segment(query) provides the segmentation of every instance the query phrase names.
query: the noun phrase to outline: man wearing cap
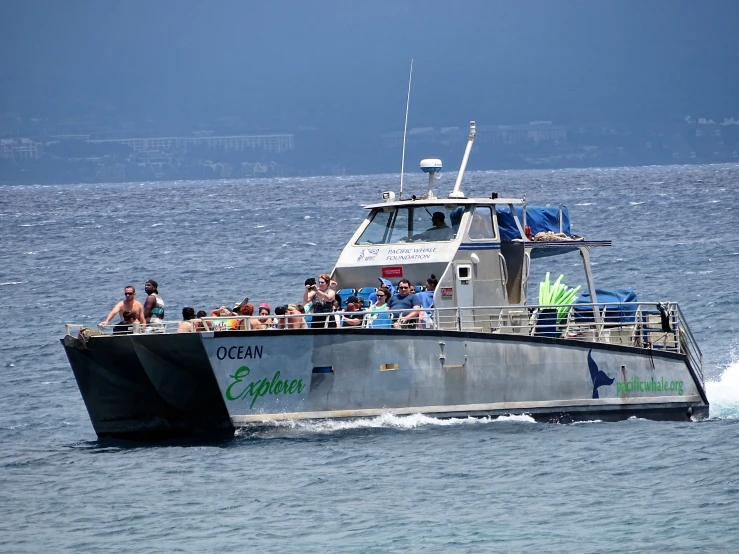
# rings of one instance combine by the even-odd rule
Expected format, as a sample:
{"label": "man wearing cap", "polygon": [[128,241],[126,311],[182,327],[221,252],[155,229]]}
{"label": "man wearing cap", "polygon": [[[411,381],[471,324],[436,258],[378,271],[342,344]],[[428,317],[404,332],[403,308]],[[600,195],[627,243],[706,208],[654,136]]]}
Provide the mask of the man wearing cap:
{"label": "man wearing cap", "polygon": [[357,326],[361,326],[364,318],[364,314],[359,314],[355,313],[359,310],[360,303],[360,299],[355,295],[347,297],[346,307],[347,305],[346,311],[342,315],[342,325],[352,327]]}
{"label": "man wearing cap", "polygon": [[147,280],[145,284],[145,291],[148,295],[144,304],[144,316],[147,324],[161,324],[164,318],[164,303],[158,292],[158,283],[154,280]]}

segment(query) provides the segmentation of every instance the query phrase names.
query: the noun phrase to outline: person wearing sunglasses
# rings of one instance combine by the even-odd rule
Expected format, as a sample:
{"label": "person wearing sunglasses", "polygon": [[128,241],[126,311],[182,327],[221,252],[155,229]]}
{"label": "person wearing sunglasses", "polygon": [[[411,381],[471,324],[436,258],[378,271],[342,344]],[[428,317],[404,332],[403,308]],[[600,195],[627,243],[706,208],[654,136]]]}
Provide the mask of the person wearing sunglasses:
{"label": "person wearing sunglasses", "polygon": [[416,327],[422,306],[421,302],[417,295],[411,291],[414,290],[409,280],[404,278],[399,283],[397,287],[397,293],[386,302],[390,310],[404,310],[398,315],[393,316],[397,318],[392,327],[409,329]]}
{"label": "person wearing sunglasses", "polygon": [[371,304],[370,309],[371,314],[369,314],[370,326],[375,327],[390,327],[390,318],[385,319],[384,315],[381,319],[386,323],[382,325],[378,320],[380,313],[388,311],[387,301],[391,296],[389,289],[383,286],[376,291],[377,301],[373,304]]}
{"label": "person wearing sunglasses", "polygon": [[145,320],[143,312],[143,305],[137,300],[135,300],[135,288],[131,286],[124,287],[124,299],[116,303],[116,304],[105,319],[100,324],[100,326],[106,326],[117,314],[120,319],[120,323],[124,323],[125,321],[123,316],[124,312],[130,312],[133,321],[137,321],[143,325],[145,324]]}

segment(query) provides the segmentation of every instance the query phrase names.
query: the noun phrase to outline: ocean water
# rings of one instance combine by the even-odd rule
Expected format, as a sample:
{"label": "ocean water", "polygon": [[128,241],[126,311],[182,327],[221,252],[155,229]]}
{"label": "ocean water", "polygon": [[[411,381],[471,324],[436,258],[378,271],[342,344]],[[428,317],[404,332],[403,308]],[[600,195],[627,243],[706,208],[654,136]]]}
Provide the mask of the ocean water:
{"label": "ocean water", "polygon": [[[217,444],[142,445],[98,442],[61,346],[65,322],[95,324],[104,318],[127,284],[134,284],[142,297],[144,280],[157,279],[171,319],[185,306],[208,309],[249,296],[252,302],[282,303],[300,299],[304,278],[328,271],[365,213],[360,204],[378,201],[382,190],[397,190],[398,175],[184,182],[0,187],[0,552],[576,552],[735,552],[739,541],[739,272],[739,212],[736,206],[739,165],[713,165],[545,171],[476,172],[468,174],[462,189],[469,195],[527,196],[529,204],[567,204],[575,233],[590,238],[613,238],[613,246],[592,251],[596,283],[601,288],[633,287],[641,300],[679,301],[702,350],[712,414],[708,421],[670,424],[636,419],[616,423],[540,424],[525,416],[476,420],[438,420],[420,415],[341,422],[288,422],[257,431],[241,430],[233,440]],[[533,283],[547,271],[564,274],[567,285],[584,284],[578,254],[533,261]],[[424,175],[408,175],[406,192],[424,192]],[[445,194],[453,187],[455,174],[443,175],[437,192]]]}

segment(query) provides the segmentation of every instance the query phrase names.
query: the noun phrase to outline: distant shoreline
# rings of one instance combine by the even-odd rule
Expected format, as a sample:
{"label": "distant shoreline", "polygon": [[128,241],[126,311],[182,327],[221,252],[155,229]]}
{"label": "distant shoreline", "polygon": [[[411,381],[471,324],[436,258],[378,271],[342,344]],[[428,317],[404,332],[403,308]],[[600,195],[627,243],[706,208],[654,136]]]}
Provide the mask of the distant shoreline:
{"label": "distant shoreline", "polygon": [[[388,171],[375,173],[353,172],[315,175],[311,174],[297,174],[286,176],[271,175],[267,176],[217,177],[178,177],[146,179],[95,180],[71,181],[52,180],[46,181],[34,181],[30,180],[25,182],[11,181],[0,179],[0,186],[69,186],[91,184],[117,184],[148,183],[168,183],[180,181],[186,183],[209,181],[258,181],[280,179],[316,179],[338,177],[342,176],[351,177],[390,175],[399,176],[399,172]],[[482,172],[494,172],[557,171],[642,168],[657,167],[667,168],[672,167],[711,166],[734,166],[739,165],[739,160],[734,161],[708,162],[698,162],[683,164],[678,163],[668,164],[659,163],[649,164],[605,164],[601,165],[541,166],[517,167],[504,168],[498,167],[484,169],[480,168],[468,168],[467,173]],[[446,171],[456,174],[457,168]],[[413,171],[405,171],[407,175]]]}

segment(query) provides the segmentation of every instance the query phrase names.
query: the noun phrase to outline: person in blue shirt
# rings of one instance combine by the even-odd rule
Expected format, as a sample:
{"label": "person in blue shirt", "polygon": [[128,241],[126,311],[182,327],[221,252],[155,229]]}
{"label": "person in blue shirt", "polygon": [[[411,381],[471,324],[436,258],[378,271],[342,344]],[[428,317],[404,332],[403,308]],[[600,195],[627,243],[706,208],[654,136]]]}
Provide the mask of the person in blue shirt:
{"label": "person in blue shirt", "polygon": [[397,293],[391,297],[387,304],[390,310],[403,310],[392,325],[397,328],[414,328],[418,321],[420,315],[419,311],[422,308],[421,301],[416,294],[412,292],[414,290],[409,280],[404,278],[399,283],[397,287]]}
{"label": "person in blue shirt", "polygon": [[438,281],[435,275],[431,273],[431,276],[427,279],[426,284],[426,290],[415,294],[420,298],[422,308],[426,309],[434,307],[434,302],[433,297],[436,286],[438,285]]}

